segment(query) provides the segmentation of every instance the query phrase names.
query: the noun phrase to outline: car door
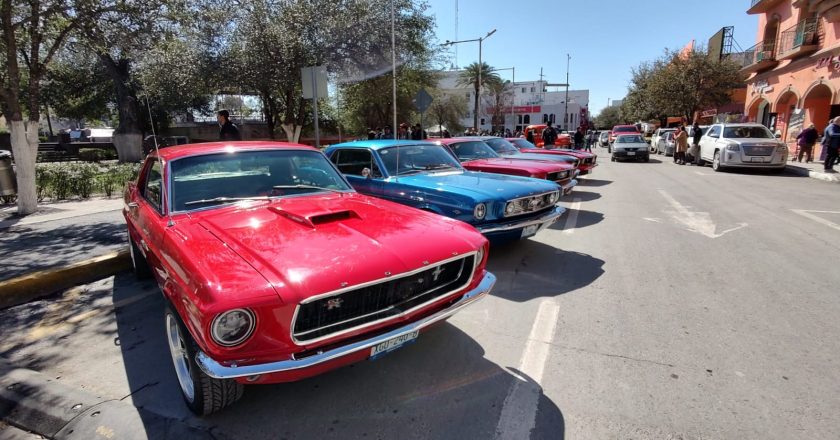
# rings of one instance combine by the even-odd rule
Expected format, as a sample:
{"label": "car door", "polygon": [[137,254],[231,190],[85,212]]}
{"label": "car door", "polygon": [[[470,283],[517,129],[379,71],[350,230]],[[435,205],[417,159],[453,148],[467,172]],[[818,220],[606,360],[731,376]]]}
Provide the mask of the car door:
{"label": "car door", "polygon": [[713,159],[716,142],[718,141],[721,131],[721,125],[714,125],[701,137],[700,144],[700,153],[701,159],[710,161]]}
{"label": "car door", "polygon": [[348,180],[356,191],[365,194],[377,196],[382,195],[382,183],[383,175],[379,164],[371,150],[364,148],[348,148],[344,149],[339,149],[333,152],[330,159]]}
{"label": "car door", "polygon": [[160,247],[162,234],[165,222],[165,213],[164,180],[160,160],[151,160],[144,169],[135,191],[128,205],[127,216],[132,227],[133,234],[132,238],[152,269],[160,268],[160,262],[154,250]]}

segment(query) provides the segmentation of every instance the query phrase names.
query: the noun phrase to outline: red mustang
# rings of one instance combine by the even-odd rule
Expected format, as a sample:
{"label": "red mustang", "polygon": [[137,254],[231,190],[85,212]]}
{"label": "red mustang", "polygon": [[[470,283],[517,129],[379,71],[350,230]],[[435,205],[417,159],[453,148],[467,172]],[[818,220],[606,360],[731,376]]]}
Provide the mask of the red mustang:
{"label": "red mustang", "polygon": [[574,157],[580,160],[579,169],[581,176],[591,174],[596,166],[597,155],[579,150],[567,149],[549,149],[539,148],[526,140],[521,138],[506,138],[523,153],[547,154],[554,155],[562,155]]}
{"label": "red mustang", "polygon": [[446,146],[461,163],[465,169],[473,171],[522,176],[553,181],[561,187],[563,195],[569,194],[577,184],[575,166],[570,164],[558,162],[524,160],[503,157],[481,139],[472,137],[441,139],[437,142]]}
{"label": "red mustang", "polygon": [[148,156],[137,181],[128,184],[124,210],[135,274],[156,277],[166,301],[165,330],[178,382],[187,405],[198,415],[213,413],[241,398],[244,384],[286,382],[306,378],[361,360],[378,357],[416,339],[421,332],[489,293],[496,278],[485,270],[488,242],[474,227],[458,221],[356,193],[323,153],[303,145],[267,142],[201,143],[171,147]]}

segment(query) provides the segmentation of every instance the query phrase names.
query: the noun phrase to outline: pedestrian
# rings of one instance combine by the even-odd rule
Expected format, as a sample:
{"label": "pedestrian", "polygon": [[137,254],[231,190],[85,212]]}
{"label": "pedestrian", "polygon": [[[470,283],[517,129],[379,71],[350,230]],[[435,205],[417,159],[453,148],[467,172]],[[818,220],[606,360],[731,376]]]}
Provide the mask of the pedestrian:
{"label": "pedestrian", "polygon": [[803,156],[807,156],[806,163],[812,162],[813,148],[819,135],[815,127],[815,124],[812,123],[797,136],[797,143],[799,150],[797,157],[798,162],[802,163]]}
{"label": "pedestrian", "polygon": [[824,170],[829,172],[834,171],[833,168],[835,162],[840,155],[837,150],[840,149],[840,117],[836,117],[826,129],[823,141],[823,146],[826,150],[826,158],[824,164]]}
{"label": "pedestrian", "polygon": [[586,142],[586,151],[590,152],[591,154],[592,150],[592,146],[595,142],[596,136],[595,131],[590,131],[588,134]]}
{"label": "pedestrian", "polygon": [[543,143],[543,147],[546,149],[553,149],[557,136],[555,129],[552,127],[552,123],[549,121],[546,125],[541,134],[542,139]]}
{"label": "pedestrian", "polygon": [[422,140],[427,138],[426,132],[422,128],[420,124],[419,123],[414,126],[412,131],[411,132],[411,137],[409,137],[413,140]]}
{"label": "pedestrian", "polygon": [[220,110],[217,114],[217,120],[220,127],[219,138],[220,140],[239,141],[241,140],[241,135],[236,125],[230,120],[229,113],[227,110]]}
{"label": "pedestrian", "polygon": [[690,162],[695,165],[699,165],[700,148],[699,143],[702,136],[702,130],[697,122],[695,121],[692,127],[692,144],[689,150]]}
{"label": "pedestrian", "polygon": [[380,137],[380,139],[394,139],[394,135],[390,126],[385,126],[383,131]]}
{"label": "pedestrian", "polygon": [[368,131],[368,140],[373,140],[377,138],[377,131],[371,128],[369,128]]}
{"label": "pedestrian", "polygon": [[451,136],[450,131],[449,133],[448,129],[444,129],[442,133],[442,137],[445,138],[450,138]]}
{"label": "pedestrian", "polygon": [[685,160],[686,152],[688,148],[688,135],[684,126],[681,125],[678,129],[675,136],[675,163],[681,165],[685,165]]}
{"label": "pedestrian", "polygon": [[535,144],[534,133],[534,129],[528,129],[527,131],[526,140],[532,144]]}
{"label": "pedestrian", "polygon": [[583,142],[584,138],[581,127],[578,127],[574,135],[575,150],[582,150],[583,148]]}

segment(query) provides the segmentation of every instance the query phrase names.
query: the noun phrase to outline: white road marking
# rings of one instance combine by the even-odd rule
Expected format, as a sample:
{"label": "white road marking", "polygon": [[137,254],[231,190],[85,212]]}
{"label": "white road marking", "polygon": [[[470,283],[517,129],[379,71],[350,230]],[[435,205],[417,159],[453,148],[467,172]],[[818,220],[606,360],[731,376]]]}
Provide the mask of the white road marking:
{"label": "white road marking", "polygon": [[574,229],[576,225],[577,218],[579,209],[580,209],[581,199],[579,198],[574,198],[572,204],[568,210],[569,214],[563,229],[563,234],[570,235],[574,234]]}
{"label": "white road marking", "polygon": [[830,211],[808,210],[792,209],[793,212],[816,222],[840,231],[840,225],[828,220],[812,214],[813,213],[840,214],[840,211]]}
{"label": "white road marking", "polygon": [[674,220],[686,226],[691,232],[696,232],[709,238],[718,238],[728,233],[748,226],[748,223],[739,223],[738,226],[725,230],[719,233],[716,232],[717,228],[708,212],[693,212],[680,203],[664,190],[660,189],[658,191],[668,202],[674,210],[672,211],[666,211]]}
{"label": "white road marking", "polygon": [[643,220],[644,220],[657,223],[661,223],[661,220],[658,218],[643,218]]}
{"label": "white road marking", "polygon": [[551,300],[545,300],[540,305],[518,368],[522,375],[511,372],[518,379],[511,388],[504,402],[495,435],[495,439],[527,439],[535,426],[539,401],[542,391],[540,386],[550,351],[550,347],[557,324],[559,313],[559,306]]}
{"label": "white road marking", "polygon": [[698,175],[705,176],[709,176],[713,174],[707,173],[705,173],[700,171],[696,171],[694,172]]}

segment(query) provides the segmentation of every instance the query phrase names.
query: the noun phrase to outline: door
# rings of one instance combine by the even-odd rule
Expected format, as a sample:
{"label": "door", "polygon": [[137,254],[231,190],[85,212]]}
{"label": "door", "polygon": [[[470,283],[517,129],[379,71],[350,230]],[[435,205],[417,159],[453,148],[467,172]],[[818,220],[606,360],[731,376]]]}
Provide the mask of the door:
{"label": "door", "polygon": [[165,214],[163,176],[161,169],[160,162],[155,160],[145,168],[140,181],[129,205],[128,215],[133,233],[132,237],[138,249],[145,258],[153,271],[160,266],[160,262],[154,251],[160,247]]}
{"label": "door", "polygon": [[701,137],[700,144],[700,155],[701,159],[711,161],[713,158],[716,143],[720,136],[723,127],[719,125],[712,125],[705,135]]}
{"label": "door", "polygon": [[377,196],[382,194],[382,183],[383,175],[380,167],[372,152],[368,149],[362,148],[348,148],[334,151],[330,159],[337,167],[342,174],[346,177],[356,191],[365,194]]}

